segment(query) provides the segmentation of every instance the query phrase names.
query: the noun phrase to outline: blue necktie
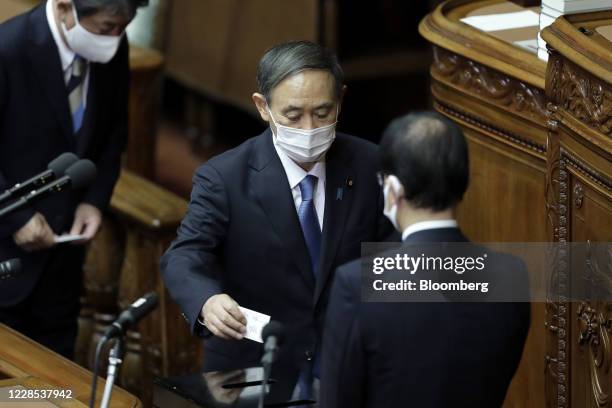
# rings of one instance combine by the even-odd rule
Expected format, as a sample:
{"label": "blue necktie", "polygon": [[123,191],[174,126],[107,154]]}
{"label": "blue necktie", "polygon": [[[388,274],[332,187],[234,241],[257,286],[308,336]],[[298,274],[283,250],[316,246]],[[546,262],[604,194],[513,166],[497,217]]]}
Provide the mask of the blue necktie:
{"label": "blue necktie", "polygon": [[84,80],[86,73],[87,65],[85,60],[78,56],[76,56],[71,66],[71,76],[67,85],[68,97],[72,117],[73,129],[73,133],[77,133],[81,129],[85,111],[85,106],[83,97],[84,95]]}
{"label": "blue necktie", "polygon": [[[311,261],[314,277],[317,278],[317,268],[320,255],[322,237],[320,226],[314,203],[314,191],[318,178],[312,175],[307,175],[299,184],[302,201],[298,210],[298,215],[303,234],[307,245]],[[300,399],[309,399],[313,397],[312,394],[313,368],[317,369],[318,363],[318,356],[315,356],[313,364],[308,364],[300,374],[300,377],[298,382],[300,390]]]}
{"label": "blue necktie", "polygon": [[312,175],[307,175],[299,184],[302,201],[298,210],[298,215],[300,223],[309,253],[311,261],[314,276],[317,277],[317,269],[321,247],[321,231],[314,203],[314,191],[318,178]]}

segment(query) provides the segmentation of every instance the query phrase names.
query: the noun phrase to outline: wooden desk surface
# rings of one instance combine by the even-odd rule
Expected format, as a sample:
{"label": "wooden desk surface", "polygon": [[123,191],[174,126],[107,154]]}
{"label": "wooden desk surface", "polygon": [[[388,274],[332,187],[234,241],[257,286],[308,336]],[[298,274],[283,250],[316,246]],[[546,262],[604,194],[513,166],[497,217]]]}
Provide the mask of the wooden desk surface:
{"label": "wooden desk surface", "polygon": [[[41,345],[4,325],[0,324],[0,379],[34,377],[57,388],[72,390],[74,398],[88,406],[90,397],[92,373],[86,369],[47,349]],[[112,407],[141,407],[141,403],[135,396],[116,386],[113,391],[112,402]],[[97,405],[101,402],[105,379],[99,378],[97,388]]]}
{"label": "wooden desk surface", "polygon": [[612,11],[580,14],[560,17],[550,26],[543,30],[542,35],[549,45],[555,49],[570,61],[586,71],[599,78],[608,84],[612,84],[612,42],[597,29],[603,28],[603,32],[607,35],[607,27],[612,26]]}
{"label": "wooden desk surface", "polygon": [[[455,0],[447,0],[421,22],[419,29],[420,33],[433,44],[450,50],[469,59],[490,67],[502,73],[543,90],[545,86],[546,62],[540,60],[532,53],[501,39],[461,22],[462,18],[473,15],[479,10],[478,14],[487,14],[486,8],[502,6],[508,2],[504,0],[485,0],[477,1]],[[501,11],[516,11],[517,5]]]}

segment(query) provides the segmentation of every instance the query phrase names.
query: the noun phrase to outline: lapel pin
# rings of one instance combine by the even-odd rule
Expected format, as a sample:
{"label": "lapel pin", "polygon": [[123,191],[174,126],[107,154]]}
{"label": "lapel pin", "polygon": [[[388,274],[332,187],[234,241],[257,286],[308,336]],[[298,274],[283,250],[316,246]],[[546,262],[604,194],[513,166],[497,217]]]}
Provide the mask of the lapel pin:
{"label": "lapel pin", "polygon": [[349,176],[346,180],[346,184],[349,188],[353,187],[354,182],[352,178],[350,177]]}

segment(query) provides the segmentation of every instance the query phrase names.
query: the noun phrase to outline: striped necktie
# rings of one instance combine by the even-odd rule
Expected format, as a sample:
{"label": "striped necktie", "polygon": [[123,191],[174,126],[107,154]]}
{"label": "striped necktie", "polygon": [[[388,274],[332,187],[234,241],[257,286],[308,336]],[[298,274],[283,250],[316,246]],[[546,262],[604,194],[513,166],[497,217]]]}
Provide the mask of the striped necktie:
{"label": "striped necktie", "polygon": [[71,66],[71,76],[68,82],[67,89],[70,108],[72,117],[73,129],[73,133],[76,134],[80,129],[82,125],[85,109],[85,105],[83,96],[84,92],[84,82],[87,66],[85,60],[78,56],[76,56]]}
{"label": "striped necktie", "polygon": [[299,184],[302,202],[298,210],[298,216],[302,230],[310,256],[314,276],[317,277],[317,270],[321,247],[321,231],[314,203],[314,194],[315,188],[318,178],[313,175],[307,175]]}

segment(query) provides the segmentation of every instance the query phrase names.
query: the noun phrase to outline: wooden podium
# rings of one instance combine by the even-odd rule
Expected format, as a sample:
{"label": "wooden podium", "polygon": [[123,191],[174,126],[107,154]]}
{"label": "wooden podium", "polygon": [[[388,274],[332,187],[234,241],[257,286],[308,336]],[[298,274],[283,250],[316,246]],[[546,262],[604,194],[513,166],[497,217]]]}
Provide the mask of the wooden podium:
{"label": "wooden podium", "polygon": [[[501,30],[492,25],[486,32],[460,21],[465,17],[526,11],[539,12],[538,8],[524,9],[511,2],[496,0],[447,0],[421,22],[420,33],[433,44],[434,59],[431,69],[431,89],[435,108],[461,125],[468,139],[471,159],[470,186],[459,211],[459,222],[471,240],[483,242],[612,242],[612,41],[612,11],[580,14],[559,18],[541,34],[548,45],[549,59],[548,64],[520,44],[535,40],[539,26]],[[550,282],[547,301],[532,304],[532,325],[519,369],[510,387],[504,407],[555,407],[598,408],[612,406],[612,302],[568,302],[564,295],[569,280],[568,271],[558,268],[545,278]],[[607,265],[584,265],[585,272],[597,266],[607,277],[607,289],[612,293],[612,254]]]}
{"label": "wooden podium", "polygon": [[[0,406],[31,407],[88,407],[91,391],[92,373],[84,368],[47,349],[39,344],[4,325],[0,324]],[[8,392],[10,388],[15,389],[48,390],[50,389],[71,390],[72,399],[42,399],[36,400],[8,399]],[[122,389],[115,386],[112,394],[111,407],[141,407],[140,400]],[[100,404],[102,397],[105,380],[99,377],[96,396],[96,407]]]}

